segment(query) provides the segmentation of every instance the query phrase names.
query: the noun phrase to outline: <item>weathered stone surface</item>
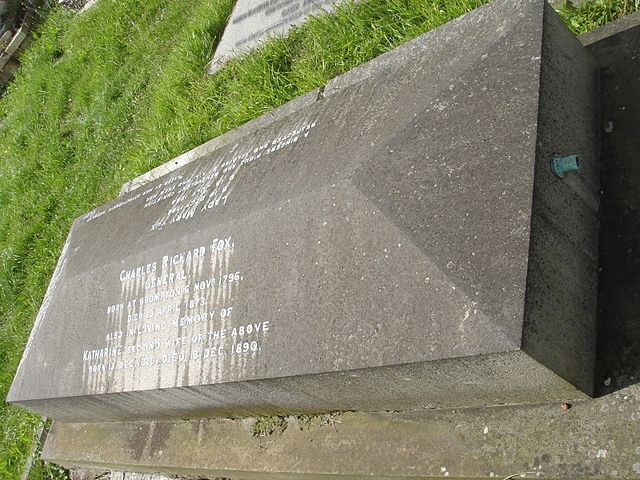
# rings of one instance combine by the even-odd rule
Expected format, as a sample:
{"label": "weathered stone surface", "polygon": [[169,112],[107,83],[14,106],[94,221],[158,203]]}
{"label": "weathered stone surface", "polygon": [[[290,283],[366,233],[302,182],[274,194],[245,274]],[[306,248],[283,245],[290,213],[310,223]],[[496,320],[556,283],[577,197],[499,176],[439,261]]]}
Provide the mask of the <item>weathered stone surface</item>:
{"label": "weathered stone surface", "polygon": [[[330,83],[328,97],[303,106],[250,132],[78,219],[70,234],[8,399],[58,419],[79,421],[339,410],[403,409],[423,405],[445,407],[579,398],[592,391],[595,338],[598,182],[598,77],[595,63],[543,0],[513,3],[498,0]],[[583,171],[560,180],[552,174],[549,163],[552,153],[581,154]]]}
{"label": "weathered stone surface", "polygon": [[364,479],[368,478],[411,479],[437,478],[460,479],[485,479],[530,478],[559,479],[637,479],[640,475],[640,389],[637,385],[596,400],[578,403],[565,410],[561,404],[514,406],[459,410],[370,413],[349,413],[311,418],[290,418],[284,433],[261,437],[253,436],[239,420],[212,419],[181,421],[73,424],[55,423],[42,455],[46,459],[68,466],[118,467],[141,472],[161,472],[212,478],[236,478],[260,480],[283,479]]}
{"label": "weathered stone surface", "polygon": [[[129,469],[191,472],[202,476],[207,471],[233,478],[307,478],[326,475],[407,478],[430,476],[436,478],[505,478],[517,472],[530,472],[526,477],[561,478],[640,478],[640,442],[638,424],[640,420],[640,347],[640,331],[637,324],[639,263],[640,255],[633,247],[640,242],[638,168],[636,159],[640,138],[634,133],[640,117],[639,65],[631,60],[640,54],[639,12],[582,37],[602,68],[603,141],[602,206],[599,306],[598,393],[603,397],[564,409],[558,403],[531,407],[509,407],[466,410],[458,412],[414,412],[408,420],[405,413],[353,414],[328,417],[292,419],[285,434],[261,438],[248,438],[250,418],[240,424],[216,420],[146,424],[76,425],[56,424],[43,454],[47,458],[70,466],[90,463],[104,467],[126,465]],[[173,455],[168,460],[163,452]]]}
{"label": "weathered stone surface", "polygon": [[310,15],[314,15],[332,12],[337,4],[345,0],[237,0],[232,15],[214,54],[210,67],[209,73],[215,73],[229,60],[240,53],[246,52],[256,48],[268,38],[275,35],[285,35],[293,26],[303,24]]}
{"label": "weathered stone surface", "polygon": [[638,314],[640,307],[640,191],[640,164],[637,160],[640,149],[640,137],[637,133],[640,118],[640,16],[638,12],[581,37],[601,65],[602,99],[602,193],[599,293],[598,302],[599,311],[597,379],[603,393],[609,393],[623,387],[636,384],[640,379],[640,324]]}

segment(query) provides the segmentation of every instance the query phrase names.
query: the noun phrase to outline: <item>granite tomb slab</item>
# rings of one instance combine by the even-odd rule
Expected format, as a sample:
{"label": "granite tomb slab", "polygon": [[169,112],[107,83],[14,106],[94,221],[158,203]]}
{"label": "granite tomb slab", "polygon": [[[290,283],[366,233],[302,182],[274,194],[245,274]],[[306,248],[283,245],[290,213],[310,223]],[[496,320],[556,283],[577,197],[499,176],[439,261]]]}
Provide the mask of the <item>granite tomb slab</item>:
{"label": "granite tomb slab", "polygon": [[[494,1],[327,84],[325,96],[254,130],[192,162],[78,218],[73,225],[7,400],[62,421],[93,421],[205,416],[466,406],[581,399],[593,392],[598,237],[599,101],[597,65],[544,0]],[[551,170],[552,155],[580,154],[582,169],[559,179]]]}

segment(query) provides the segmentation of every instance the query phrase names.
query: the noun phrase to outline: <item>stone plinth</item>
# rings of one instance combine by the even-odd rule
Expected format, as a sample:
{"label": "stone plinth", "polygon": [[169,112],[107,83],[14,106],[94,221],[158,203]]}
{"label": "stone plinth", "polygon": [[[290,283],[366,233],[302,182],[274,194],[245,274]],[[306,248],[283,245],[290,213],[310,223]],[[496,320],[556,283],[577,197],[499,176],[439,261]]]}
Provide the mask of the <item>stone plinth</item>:
{"label": "stone plinth", "polygon": [[581,402],[565,410],[560,403],[545,405],[506,406],[481,409],[369,413],[355,412],[314,417],[286,418],[286,429],[265,437],[255,436],[249,420],[204,419],[154,422],[54,424],[42,457],[70,467],[80,466],[98,469],[125,468],[131,471],[191,475],[201,478],[223,478],[260,480],[283,479],[447,479],[576,479],[637,479],[640,474],[640,454],[637,449],[640,433],[637,427],[640,416],[640,390],[636,385],[594,402]]}

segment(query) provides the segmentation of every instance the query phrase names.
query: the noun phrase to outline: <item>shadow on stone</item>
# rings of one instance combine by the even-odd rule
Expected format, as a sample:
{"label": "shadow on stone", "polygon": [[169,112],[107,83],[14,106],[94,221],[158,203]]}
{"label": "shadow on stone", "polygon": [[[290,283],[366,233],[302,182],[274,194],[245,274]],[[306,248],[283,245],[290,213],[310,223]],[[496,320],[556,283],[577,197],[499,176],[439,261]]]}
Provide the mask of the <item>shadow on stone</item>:
{"label": "shadow on stone", "polygon": [[640,22],[640,16],[636,14],[629,17],[625,24],[626,29],[614,35],[587,45],[602,67],[601,77],[602,91],[602,118],[603,126],[601,168],[602,186],[599,297],[598,354],[596,376],[596,395],[601,396],[637,383],[640,376],[640,320],[638,313],[640,294],[640,164],[638,156],[640,149],[640,137],[638,131],[640,116],[640,65],[636,59],[640,56],[640,30],[632,27]]}

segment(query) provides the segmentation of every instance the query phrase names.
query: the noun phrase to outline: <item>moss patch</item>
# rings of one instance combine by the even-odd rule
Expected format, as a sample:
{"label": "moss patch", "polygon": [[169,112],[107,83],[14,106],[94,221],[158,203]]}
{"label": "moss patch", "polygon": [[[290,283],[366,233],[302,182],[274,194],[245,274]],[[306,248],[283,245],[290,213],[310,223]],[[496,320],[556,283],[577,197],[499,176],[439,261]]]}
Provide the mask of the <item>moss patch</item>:
{"label": "moss patch", "polygon": [[282,434],[286,429],[288,425],[286,417],[280,416],[265,416],[261,417],[258,417],[252,428],[251,433],[253,437],[267,437],[276,434]]}

